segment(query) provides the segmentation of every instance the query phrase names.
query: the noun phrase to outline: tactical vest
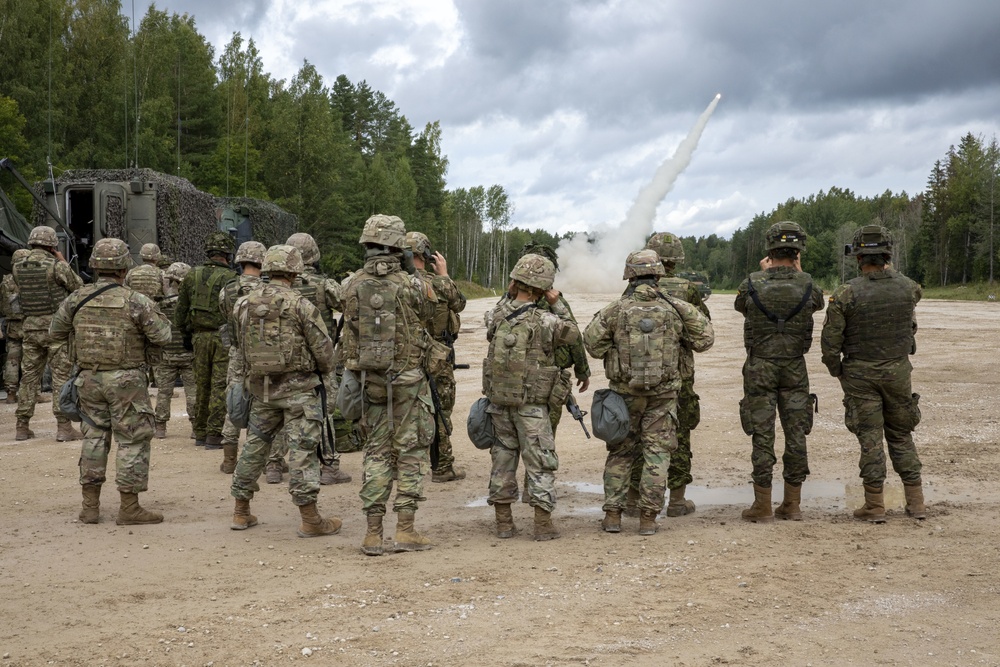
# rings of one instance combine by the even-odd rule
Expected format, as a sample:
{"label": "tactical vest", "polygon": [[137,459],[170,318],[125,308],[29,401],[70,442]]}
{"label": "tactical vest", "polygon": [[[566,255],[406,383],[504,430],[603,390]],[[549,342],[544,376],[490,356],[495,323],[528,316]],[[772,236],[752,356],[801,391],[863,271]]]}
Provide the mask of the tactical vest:
{"label": "tactical vest", "polygon": [[191,355],[192,353],[184,348],[183,343],[183,334],[174,323],[174,316],[178,299],[178,295],[173,295],[164,298],[159,304],[161,311],[171,323],[171,338],[170,342],[163,346],[163,352],[170,357],[177,357],[185,355]]}
{"label": "tactical vest", "polygon": [[334,305],[329,302],[324,288],[325,276],[314,273],[300,274],[296,279],[292,287],[301,295],[310,301],[319,311],[331,338],[335,335],[336,329],[333,316]]}
{"label": "tactical vest", "polygon": [[[746,315],[744,323],[744,342],[748,353],[760,358],[779,359],[797,358],[805,354],[811,346],[813,329],[812,280],[808,273],[787,271],[752,273],[748,281],[765,311],[761,309],[748,293],[746,301]],[[769,318],[769,314],[778,321]],[[801,308],[792,315],[797,308]]]}
{"label": "tactical vest", "polygon": [[195,331],[217,330],[227,321],[223,317],[219,307],[219,294],[222,287],[234,277],[235,273],[230,269],[212,264],[206,264],[194,268],[191,273],[193,283],[190,300],[190,313],[191,323]]}
{"label": "tactical vest", "polygon": [[663,300],[647,301],[631,299],[622,302],[618,314],[615,338],[620,374],[616,381],[627,383],[630,389],[637,391],[649,391],[664,382],[671,382],[678,377],[679,342],[674,325],[678,316],[672,305]]}
{"label": "tactical vest", "polygon": [[524,405],[547,405],[554,386],[559,377],[559,369],[552,363],[553,353],[551,336],[546,336],[543,330],[542,315],[535,304],[531,303],[520,307],[504,317],[495,328],[483,369],[483,387],[485,395],[494,405],[512,407]]}
{"label": "tactical vest", "polygon": [[912,286],[907,278],[893,272],[887,271],[876,280],[864,275],[849,281],[854,302],[854,314],[848,318],[845,330],[844,352],[848,358],[874,361],[893,359],[909,355],[913,344],[912,320],[915,304]]}
{"label": "tactical vest", "polygon": [[143,294],[153,300],[158,301],[163,298],[163,280],[162,271],[156,266],[147,264],[143,264],[132,269],[127,273],[125,280],[125,285]]}
{"label": "tactical vest", "polygon": [[[138,368],[145,362],[145,337],[131,318],[128,299],[130,289],[115,287],[91,299],[78,310],[73,320],[75,357],[80,367],[95,370],[118,370]],[[84,297],[107,285],[103,283],[90,286],[80,291],[79,296]]]}
{"label": "tactical vest", "polygon": [[251,292],[241,304],[239,315],[242,334],[241,346],[247,363],[247,375],[260,377],[315,370],[315,362],[309,351],[307,342],[299,326],[295,323],[298,295],[283,288],[268,285]]}
{"label": "tactical vest", "polygon": [[13,273],[20,295],[20,306],[25,317],[47,316],[54,314],[63,300],[68,296],[69,292],[55,281],[55,268],[57,260],[47,252],[36,250],[13,267]]}
{"label": "tactical vest", "polygon": [[688,302],[688,293],[690,282],[683,278],[675,276],[667,276],[659,278],[658,287],[661,292],[670,296]]}

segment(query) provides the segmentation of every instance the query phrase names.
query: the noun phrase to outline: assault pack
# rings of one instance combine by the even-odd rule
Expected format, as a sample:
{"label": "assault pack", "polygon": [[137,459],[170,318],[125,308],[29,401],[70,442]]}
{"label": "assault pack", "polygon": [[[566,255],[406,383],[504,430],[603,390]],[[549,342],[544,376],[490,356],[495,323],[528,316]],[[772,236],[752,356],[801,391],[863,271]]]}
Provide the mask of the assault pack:
{"label": "assault pack", "polygon": [[538,404],[547,405],[559,375],[559,369],[551,363],[552,349],[545,349],[545,339],[541,332],[536,303],[529,303],[511,312],[501,320],[494,331],[486,360],[483,367],[483,392],[494,405],[512,407]]}
{"label": "assault pack", "polygon": [[364,279],[358,284],[358,334],[357,338],[358,350],[358,370],[386,371],[392,368],[395,358],[397,317],[399,316],[399,285],[392,281]]}
{"label": "assault pack", "polygon": [[614,379],[627,383],[631,390],[648,391],[665,381],[673,380],[678,375],[679,343],[672,333],[676,312],[668,302],[659,299],[654,301],[641,301],[631,300],[623,301],[619,310],[617,332],[615,340],[621,377]]}
{"label": "assault pack", "polygon": [[264,401],[268,400],[268,390],[271,377],[296,372],[311,371],[315,369],[315,363],[308,351],[306,342],[299,329],[287,324],[298,295],[272,286],[268,286],[252,293],[241,305],[240,319],[243,338],[240,342],[246,362],[247,374],[252,377],[262,377],[264,381]]}

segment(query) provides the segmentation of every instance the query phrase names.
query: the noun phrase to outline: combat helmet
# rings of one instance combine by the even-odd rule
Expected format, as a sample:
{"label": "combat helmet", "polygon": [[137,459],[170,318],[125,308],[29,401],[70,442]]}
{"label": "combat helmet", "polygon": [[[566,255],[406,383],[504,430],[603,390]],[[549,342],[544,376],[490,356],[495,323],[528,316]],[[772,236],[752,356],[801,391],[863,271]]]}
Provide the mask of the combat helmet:
{"label": "combat helmet", "polygon": [[366,221],[358,243],[379,245],[401,250],[406,246],[405,238],[406,232],[403,220],[396,216],[390,216],[382,214],[375,214]]}
{"label": "combat helmet", "polygon": [[550,260],[557,271],[558,269],[558,264],[556,251],[548,245],[532,241],[530,241],[523,246],[521,253],[521,257],[531,254],[542,256]]}
{"label": "combat helmet", "polygon": [[231,255],[234,250],[234,241],[231,235],[220,231],[216,231],[208,234],[204,242],[204,250],[209,257],[216,254]]}
{"label": "combat helmet", "polygon": [[90,267],[96,270],[104,270],[113,271],[127,269],[132,265],[128,244],[117,238],[106,237],[98,240],[94,246],[89,262]]}
{"label": "combat helmet", "polygon": [[682,242],[676,235],[668,232],[660,232],[652,235],[647,242],[645,248],[653,250],[657,252],[661,261],[673,263],[675,265],[684,263],[685,257]]}
{"label": "combat helmet", "polygon": [[53,248],[58,247],[58,240],[56,232],[53,228],[46,226],[35,226],[30,233],[27,242],[29,246],[39,246]]}
{"label": "combat helmet", "polygon": [[893,240],[890,232],[880,225],[871,224],[858,229],[853,237],[852,250],[852,255],[891,255],[893,246]]}
{"label": "combat helmet", "polygon": [[657,251],[649,248],[629,253],[626,261],[623,278],[628,280],[645,276],[665,276],[665,271],[661,261],[661,257]]}
{"label": "combat helmet", "polygon": [[304,266],[301,253],[298,248],[291,245],[277,245],[269,247],[263,261],[262,271],[266,273],[293,274],[297,275],[303,272]]}
{"label": "combat helmet", "polygon": [[411,250],[415,255],[420,256],[429,255],[431,251],[431,244],[429,238],[423,233],[414,231],[406,232],[405,239],[405,247]]}
{"label": "combat helmet", "polygon": [[292,234],[287,240],[286,243],[299,249],[302,256],[303,263],[306,265],[313,265],[320,261],[320,250],[315,240],[310,234],[302,232]]}
{"label": "combat helmet", "polygon": [[235,258],[235,262],[239,264],[246,263],[255,264],[259,266],[263,264],[266,248],[262,243],[255,241],[248,241],[241,244],[238,249]]}
{"label": "combat helmet", "polygon": [[155,262],[161,260],[161,252],[159,246],[153,243],[147,243],[142,245],[139,253],[142,260],[154,261]]}
{"label": "combat helmet", "polygon": [[170,280],[178,282],[182,282],[191,269],[190,265],[183,262],[173,262],[165,271],[165,276]]}
{"label": "combat helmet", "polygon": [[555,271],[555,266],[549,259],[536,254],[529,254],[523,256],[519,259],[510,273],[510,277],[527,285],[543,291],[551,289],[554,281]]}
{"label": "combat helmet", "polygon": [[765,234],[766,249],[769,251],[780,248],[789,248],[797,250],[801,252],[805,250],[807,234],[798,223],[787,221],[774,223]]}

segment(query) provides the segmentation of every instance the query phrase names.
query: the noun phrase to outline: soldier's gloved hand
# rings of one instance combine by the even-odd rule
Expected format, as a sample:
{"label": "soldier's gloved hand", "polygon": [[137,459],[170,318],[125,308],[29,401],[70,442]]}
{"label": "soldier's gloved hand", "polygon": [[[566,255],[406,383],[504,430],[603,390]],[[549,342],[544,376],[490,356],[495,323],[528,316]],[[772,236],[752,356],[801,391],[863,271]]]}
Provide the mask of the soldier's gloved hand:
{"label": "soldier's gloved hand", "polygon": [[193,338],[189,335],[185,335],[182,339],[182,345],[184,349],[190,352],[193,352]]}

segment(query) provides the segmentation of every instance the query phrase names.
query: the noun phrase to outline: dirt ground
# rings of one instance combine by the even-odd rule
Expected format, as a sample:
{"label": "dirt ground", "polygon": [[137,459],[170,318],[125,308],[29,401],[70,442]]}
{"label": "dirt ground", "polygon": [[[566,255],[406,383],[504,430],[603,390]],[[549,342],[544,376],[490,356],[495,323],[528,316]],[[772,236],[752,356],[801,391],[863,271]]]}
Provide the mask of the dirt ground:
{"label": "dirt ground", "polygon": [[[0,407],[0,665],[278,665],[282,664],[419,665],[1000,665],[1000,556],[998,416],[999,306],[985,303],[930,301],[921,302],[913,389],[922,395],[923,421],[916,432],[930,514],[923,523],[905,517],[898,477],[887,488],[891,519],[881,527],[853,521],[849,513],[860,497],[856,442],[844,428],[841,390],[819,362],[818,335],[808,362],[821,410],[809,442],[812,475],[803,488],[804,522],[744,524],[738,513],[750,504],[749,441],[740,428],[736,408],[741,392],[741,320],[727,294],[710,298],[717,335],[715,347],[697,359],[697,389],[702,398],[702,425],[694,432],[695,515],[662,520],[657,536],[638,537],[636,519],[627,519],[620,535],[600,532],[604,447],[565,415],[558,433],[558,541],[532,542],[529,507],[514,507],[521,535],[502,541],[492,535],[492,509],[486,506],[489,454],[472,448],[464,432],[464,416],[480,390],[480,368],[485,349],[481,316],[493,300],[469,302],[457,357],[473,369],[460,372],[455,450],[468,479],[448,484],[428,484],[416,525],[436,542],[433,551],[369,558],[358,551],[365,526],[358,499],[361,453],[343,456],[354,483],[322,489],[319,508],[345,519],[341,535],[309,540],[296,538],[297,514],[283,485],[265,485],[252,504],[261,525],[244,532],[230,531],[229,478],[218,471],[221,454],[194,448],[178,396],[168,439],[153,442],[150,488],[141,501],[167,515],[161,526],[116,527],[117,495],[109,482],[99,525],[79,524],[78,442],[57,443],[49,405],[39,405],[33,441],[13,442],[14,406]],[[570,298],[582,326],[612,296]],[[606,385],[598,363],[592,389]]]}

